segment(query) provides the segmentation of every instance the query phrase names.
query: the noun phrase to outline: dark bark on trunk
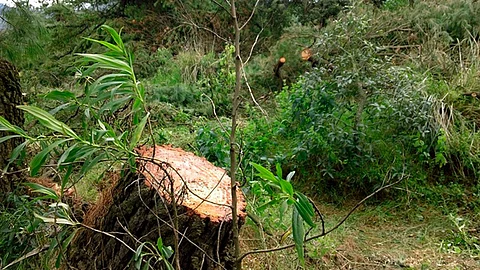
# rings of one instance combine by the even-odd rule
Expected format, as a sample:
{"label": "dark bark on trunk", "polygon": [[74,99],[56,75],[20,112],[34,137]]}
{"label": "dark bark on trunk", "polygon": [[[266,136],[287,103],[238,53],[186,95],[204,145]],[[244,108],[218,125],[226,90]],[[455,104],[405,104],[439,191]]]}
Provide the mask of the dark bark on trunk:
{"label": "dark bark on trunk", "polygon": [[[161,196],[159,190],[145,184],[144,175],[130,174],[122,179],[110,191],[104,192],[102,198],[95,208],[88,213],[85,219],[85,224],[96,229],[113,234],[135,250],[140,246],[141,242],[149,242],[156,246],[157,240],[161,236],[164,246],[174,246],[175,238],[172,219],[174,215],[172,199]],[[177,199],[179,242],[179,259],[181,269],[232,269],[234,261],[233,252],[231,217],[221,220],[198,214],[190,208],[182,205],[182,200],[188,200],[189,195],[181,199]],[[81,229],[71,245],[68,255],[69,265],[76,269],[135,269],[133,259],[134,253],[118,240],[106,235],[87,229]],[[164,269],[164,263],[151,260],[152,269]],[[240,222],[244,222],[245,215],[242,215]]]}
{"label": "dark bark on trunk", "polygon": [[[21,127],[23,127],[24,121],[24,112],[15,107],[23,103],[22,93],[19,81],[19,74],[15,67],[7,61],[0,59],[0,115],[14,125]],[[3,171],[8,163],[11,154],[15,147],[25,141],[21,138],[13,138],[0,144],[0,171],[0,197],[0,202],[2,202],[9,192],[13,191],[23,177],[21,174],[3,174]],[[8,172],[16,171],[19,168],[13,164],[9,168]],[[12,135],[5,132],[0,131],[0,138],[5,136]]]}

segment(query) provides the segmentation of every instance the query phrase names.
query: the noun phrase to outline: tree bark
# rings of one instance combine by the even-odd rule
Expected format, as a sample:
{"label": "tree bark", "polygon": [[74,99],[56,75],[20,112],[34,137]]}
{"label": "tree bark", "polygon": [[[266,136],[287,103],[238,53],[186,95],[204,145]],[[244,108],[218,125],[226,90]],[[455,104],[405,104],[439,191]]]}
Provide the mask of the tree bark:
{"label": "tree bark", "polygon": [[[111,189],[105,192],[97,204],[85,217],[85,225],[114,235],[119,239],[86,229],[82,229],[75,238],[68,253],[69,265],[77,269],[135,269],[133,260],[134,252],[143,242],[150,242],[155,246],[160,236],[165,246],[173,246],[177,243],[180,269],[232,269],[234,262],[232,236],[232,217],[231,212],[230,179],[223,169],[217,168],[207,161],[184,151],[166,146],[158,146],[154,148],[140,148],[139,153],[146,159],[138,161],[138,173],[130,173],[124,177]],[[241,192],[238,196],[239,225],[245,221],[245,202]],[[154,269],[164,269],[164,263],[152,260],[150,264]],[[155,153],[155,159],[164,161],[146,161]]]}
{"label": "tree bark", "polygon": [[[24,121],[24,112],[16,108],[17,105],[21,105],[23,101],[18,71],[12,64],[7,61],[0,59],[0,115],[14,125],[21,127],[23,127]],[[24,141],[22,138],[14,138],[1,143],[0,144],[0,168],[2,171],[0,171],[0,202],[2,202],[9,192],[13,191],[22,177],[19,174],[9,173],[18,169],[13,163],[6,174],[2,172],[7,165],[12,151],[20,144]],[[0,131],[0,138],[5,136],[12,135],[5,132]]]}

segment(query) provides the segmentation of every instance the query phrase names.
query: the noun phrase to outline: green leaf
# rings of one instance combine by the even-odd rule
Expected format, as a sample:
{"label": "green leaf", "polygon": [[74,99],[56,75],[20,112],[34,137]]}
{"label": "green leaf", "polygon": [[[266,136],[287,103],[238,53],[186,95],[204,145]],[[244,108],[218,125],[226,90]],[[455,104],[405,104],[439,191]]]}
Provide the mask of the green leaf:
{"label": "green leaf", "polygon": [[1,137],[0,139],[0,143],[2,143],[10,139],[15,138],[22,137],[19,135],[8,135],[10,136]]}
{"label": "green leaf", "polygon": [[67,102],[73,99],[77,99],[76,98],[75,94],[69,91],[62,91],[54,90],[44,95],[45,98],[50,99],[66,102]]}
{"label": "green leaf", "polygon": [[102,29],[106,31],[111,35],[115,42],[122,51],[126,50],[123,42],[120,36],[119,32],[122,32],[120,31],[118,32],[116,31],[111,27],[107,25],[102,25]]}
{"label": "green leaf", "polygon": [[[70,244],[76,234],[76,233],[78,230],[79,229],[75,229],[67,238],[62,241],[62,249],[65,251]],[[60,268],[61,264],[61,261],[63,257],[63,253],[61,252],[60,252],[57,258],[56,267],[59,268]]]}
{"label": "green leaf", "polygon": [[62,104],[56,107],[48,112],[49,114],[54,115],[58,112],[66,108],[70,108],[68,107],[75,108],[79,108],[73,104],[69,103],[65,103],[63,104]]}
{"label": "green leaf", "polygon": [[288,200],[285,200],[281,203],[279,211],[280,213],[279,212],[280,221],[283,222],[283,218],[288,208]]}
{"label": "green leaf", "polygon": [[14,149],[9,160],[9,164],[10,164],[18,158],[18,157],[24,149],[28,143],[28,141],[26,141],[14,148]]}
{"label": "green leaf", "polygon": [[280,178],[279,183],[281,187],[282,192],[287,194],[291,197],[293,196],[294,192],[293,187],[291,183],[285,180],[281,179]]}
{"label": "green leaf", "polygon": [[135,265],[136,269],[141,269],[142,259],[142,250],[145,244],[145,242],[143,242],[137,249],[135,252],[134,257]]}
{"label": "green leaf", "polygon": [[278,203],[280,202],[280,199],[275,199],[277,200],[272,200],[256,208],[258,209],[255,209],[259,212],[263,212],[267,207]]}
{"label": "green leaf", "polygon": [[299,213],[296,208],[294,208],[292,216],[292,226],[293,236],[295,244],[295,247],[297,251],[297,254],[302,266],[304,266],[305,263],[304,258],[304,240],[305,230],[303,220],[300,216]]}
{"label": "green leaf", "polygon": [[115,99],[109,102],[100,108],[99,113],[103,113],[105,111],[111,111],[112,113],[119,109],[122,106],[128,103],[128,101],[133,97],[129,96],[126,96],[126,97]]}
{"label": "green leaf", "polygon": [[138,125],[137,125],[130,141],[129,149],[134,149],[137,145],[141,138],[141,136],[142,134],[150,114],[149,111],[146,116],[142,118],[142,119]]}
{"label": "green leaf", "polygon": [[34,216],[40,219],[44,222],[46,223],[59,224],[63,224],[72,226],[77,225],[77,223],[67,219],[61,218],[50,218],[39,215],[35,213],[34,212]]}
{"label": "green leaf", "polygon": [[133,75],[133,71],[127,62],[120,60],[110,56],[99,54],[77,54],[84,57],[88,60],[99,63],[98,68],[102,68],[112,70],[117,70]]}
{"label": "green leaf", "polygon": [[57,163],[59,168],[60,167],[61,167],[63,162],[67,159],[72,151],[73,150],[77,148],[77,144],[73,144],[75,145],[70,146],[62,155],[58,160]]}
{"label": "green leaf", "polygon": [[163,247],[163,241],[161,237],[158,237],[157,242],[157,248],[159,252],[162,251]]}
{"label": "green leaf", "polygon": [[169,246],[165,247],[165,245],[162,250],[162,255],[165,259],[169,259],[174,253],[173,249]]}
{"label": "green leaf", "polygon": [[102,153],[100,154],[95,156],[95,158],[86,160],[82,167],[80,171],[80,174],[84,174],[91,170],[94,166],[98,164],[98,163],[101,159],[105,158],[106,153]]}
{"label": "green leaf", "polygon": [[48,198],[53,200],[58,201],[59,199],[58,195],[56,193],[53,189],[48,188],[36,183],[25,183],[23,184],[33,190],[32,191],[32,192],[39,193],[47,195]]}
{"label": "green leaf", "polygon": [[278,184],[278,180],[271,171],[260,165],[252,162],[251,164],[258,172],[258,174],[257,175],[265,180],[268,180]]}
{"label": "green leaf", "polygon": [[71,137],[76,139],[80,139],[75,133],[74,131],[70,129],[67,125],[54,118],[51,114],[35,106],[19,105],[18,108],[27,112],[33,115],[37,119],[38,119],[41,124],[48,128],[52,130]]}
{"label": "green leaf", "polygon": [[104,46],[113,51],[118,52],[123,54],[123,50],[119,47],[115,45],[105,41],[97,40],[89,38],[83,38],[86,40],[93,42],[98,43]]}
{"label": "green leaf", "polygon": [[300,193],[297,193],[297,199],[295,202],[295,207],[303,219],[309,226],[314,227],[316,226],[314,222],[313,223],[314,212],[313,207],[306,196]]}
{"label": "green leaf", "polygon": [[282,170],[281,166],[278,162],[276,165],[276,170],[277,176],[279,179],[283,179]]}
{"label": "green leaf", "polygon": [[15,132],[16,129],[15,129],[14,125],[13,125],[3,117],[1,115],[0,117],[0,131],[8,131]]}
{"label": "green leaf", "polygon": [[293,172],[290,172],[287,176],[286,180],[290,182],[291,182],[291,180],[295,174],[295,171],[291,171]]}
{"label": "green leaf", "polygon": [[63,140],[59,140],[49,145],[34,157],[30,163],[31,175],[31,176],[35,176],[38,172],[41,167],[45,162],[48,154],[57,146],[70,140],[71,139],[65,139]]}

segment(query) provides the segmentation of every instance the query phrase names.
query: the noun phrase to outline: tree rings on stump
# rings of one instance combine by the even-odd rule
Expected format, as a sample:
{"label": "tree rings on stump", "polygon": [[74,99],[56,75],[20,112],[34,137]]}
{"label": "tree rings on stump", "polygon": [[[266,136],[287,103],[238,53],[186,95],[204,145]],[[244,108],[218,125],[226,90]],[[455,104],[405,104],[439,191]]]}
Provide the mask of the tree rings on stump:
{"label": "tree rings on stump", "polygon": [[[232,218],[231,213],[231,184],[230,178],[225,170],[215,166],[203,158],[196,156],[192,153],[186,152],[180,149],[167,146],[155,147],[155,158],[161,162],[148,161],[152,156],[154,148],[140,148],[138,153],[146,159],[140,161],[139,170],[145,178],[145,184],[149,187],[156,189],[163,198],[170,198],[171,189],[170,182],[173,182],[173,188],[176,200],[180,204],[188,209],[188,214],[194,214],[206,219],[210,219],[211,222],[230,222]],[[245,218],[245,201],[242,193],[237,189],[238,196],[237,211],[240,215],[240,218]]]}
{"label": "tree rings on stump", "polygon": [[[142,147],[136,150],[141,157],[137,161],[137,171],[119,179],[111,189],[103,192],[101,201],[86,214],[85,221],[86,225],[115,236],[113,237],[84,228],[76,235],[68,253],[68,261],[70,266],[80,269],[135,269],[132,250],[136,250],[143,242],[151,242],[154,247],[160,236],[164,245],[175,247],[174,223],[178,226],[178,251],[181,269],[233,269],[233,253],[230,178],[223,169],[216,167],[205,159],[179,149],[168,146],[157,146],[152,148]],[[245,208],[246,204],[242,192],[237,189],[239,226],[244,222],[246,215]],[[153,259],[150,265],[156,269],[162,269],[163,262],[153,263]]]}

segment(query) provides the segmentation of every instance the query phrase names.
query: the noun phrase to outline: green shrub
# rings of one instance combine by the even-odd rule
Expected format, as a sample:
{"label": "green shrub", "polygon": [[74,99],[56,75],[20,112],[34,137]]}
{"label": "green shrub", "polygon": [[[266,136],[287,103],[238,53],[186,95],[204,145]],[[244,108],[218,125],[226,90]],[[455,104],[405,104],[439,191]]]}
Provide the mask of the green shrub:
{"label": "green shrub", "polygon": [[[207,124],[202,127],[198,129],[197,134],[195,139],[197,148],[201,155],[211,162],[220,167],[226,168],[230,166],[230,156],[229,133],[217,125]],[[225,125],[226,129],[229,127]]]}

